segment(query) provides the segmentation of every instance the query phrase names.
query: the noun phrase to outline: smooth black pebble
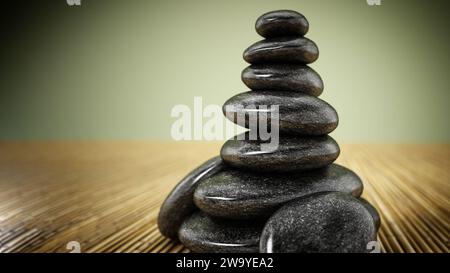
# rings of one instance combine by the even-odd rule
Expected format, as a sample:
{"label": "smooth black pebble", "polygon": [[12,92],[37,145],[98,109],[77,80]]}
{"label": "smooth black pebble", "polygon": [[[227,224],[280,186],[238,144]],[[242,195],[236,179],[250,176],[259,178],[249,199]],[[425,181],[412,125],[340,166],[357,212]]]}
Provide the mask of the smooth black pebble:
{"label": "smooth black pebble", "polygon": [[244,60],[251,64],[284,63],[293,63],[308,64],[318,60],[319,52],[317,45],[309,39],[304,37],[280,37],[278,38],[273,38],[260,41],[255,43],[245,50],[243,56]]}
{"label": "smooth black pebble", "polygon": [[229,169],[221,171],[199,183],[194,194],[194,202],[200,210],[213,216],[226,218],[237,219],[266,218],[282,205],[294,199],[308,195],[313,193],[335,191],[343,192],[356,197],[360,196],[363,190],[363,185],[361,179],[352,171],[342,166],[334,164],[317,170],[299,173],[265,174]]}
{"label": "smooth black pebble", "polygon": [[298,35],[302,36],[306,34],[309,28],[309,24],[306,18],[301,14],[295,11],[289,10],[276,10],[264,14],[259,17],[256,22],[255,27],[257,33],[266,38],[283,36]]}
{"label": "smooth black pebble", "polygon": [[225,167],[220,156],[217,156],[207,161],[192,171],[182,179],[166,198],[162,206],[161,206],[158,218],[158,228],[163,235],[177,241],[177,236],[178,230],[185,218],[191,214],[196,210],[193,200],[194,191],[199,181],[207,178],[221,170]]}
{"label": "smooth black pebble", "polygon": [[251,135],[246,132],[227,141],[222,147],[221,152],[221,156],[226,164],[237,168],[257,171],[262,172],[279,172],[296,171],[313,169],[327,166],[336,160],[339,155],[340,151],[339,147],[335,140],[328,136],[311,136],[307,137],[295,136],[284,136],[279,138],[279,142],[274,141],[271,145],[266,142],[255,140],[250,140]]}
{"label": "smooth black pebble", "polygon": [[337,252],[342,253],[365,252],[369,251],[368,246],[369,242],[376,241],[377,227],[372,215],[363,203],[358,199],[347,194],[334,192],[332,193],[325,193],[313,194],[293,201],[283,206],[272,215],[267,222],[261,235],[260,248],[260,252],[265,253],[287,253],[310,252]]}
{"label": "smooth black pebble", "polygon": [[334,130],[338,124],[338,115],[334,108],[326,102],[316,97],[296,92],[260,91],[251,91],[235,95],[223,104],[223,112],[231,121],[249,129],[251,120],[255,129],[257,124],[255,117],[262,118],[270,121],[266,124],[270,127],[271,121],[271,106],[278,106],[278,123],[280,132],[294,133],[301,135],[323,135],[328,134]]}
{"label": "smooth black pebble", "polygon": [[181,243],[193,252],[204,253],[258,253],[259,247],[259,239],[264,222],[258,221],[228,220],[211,217],[201,212],[196,212],[184,221],[179,231],[179,238]]}
{"label": "smooth black pebble", "polygon": [[324,86],[323,82],[319,74],[309,67],[304,65],[292,64],[255,64],[244,69],[242,73],[242,81],[252,90],[265,90],[288,91],[292,91],[299,92],[314,96],[318,96],[323,92]]}

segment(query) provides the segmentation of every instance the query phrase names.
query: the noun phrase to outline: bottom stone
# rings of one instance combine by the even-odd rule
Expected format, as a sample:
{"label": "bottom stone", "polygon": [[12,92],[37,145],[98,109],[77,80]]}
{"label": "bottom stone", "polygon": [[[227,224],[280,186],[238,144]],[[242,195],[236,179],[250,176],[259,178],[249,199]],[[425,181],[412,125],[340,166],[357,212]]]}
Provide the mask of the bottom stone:
{"label": "bottom stone", "polygon": [[370,252],[369,243],[376,240],[377,229],[379,224],[379,216],[375,209],[368,203],[343,193],[333,192],[331,193],[319,193],[295,200],[283,206],[272,215],[266,223],[261,236],[260,251],[264,253],[311,252]]}
{"label": "bottom stone", "polygon": [[208,216],[202,212],[196,212],[184,221],[178,233],[180,241],[189,249],[194,252],[205,253],[259,253],[259,239],[264,223],[260,221],[248,221],[226,220],[217,218],[213,218]]}
{"label": "bottom stone", "polygon": [[371,252],[380,224],[380,217],[376,209],[369,203],[363,199],[359,199],[345,193],[337,192],[314,193],[304,197],[298,198],[284,205],[268,218],[260,220],[235,220],[212,217],[201,211],[197,211],[185,219],[178,232],[178,238],[187,248],[194,252],[205,253],[255,253],[260,252],[264,253],[311,252]]}

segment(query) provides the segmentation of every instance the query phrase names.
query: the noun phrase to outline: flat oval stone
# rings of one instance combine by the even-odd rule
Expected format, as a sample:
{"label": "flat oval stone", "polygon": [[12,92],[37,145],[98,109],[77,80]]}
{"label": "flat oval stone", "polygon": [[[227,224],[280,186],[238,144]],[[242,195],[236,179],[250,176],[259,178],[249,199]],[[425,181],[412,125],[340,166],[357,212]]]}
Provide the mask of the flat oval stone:
{"label": "flat oval stone", "polygon": [[158,219],[158,228],[163,235],[177,241],[178,229],[184,220],[196,210],[195,206],[193,202],[193,197],[194,191],[199,181],[207,178],[221,170],[225,167],[220,156],[217,156],[207,161],[192,171],[182,179],[166,198],[160,209]]}
{"label": "flat oval stone", "polygon": [[294,133],[301,135],[323,135],[328,134],[334,130],[338,124],[338,115],[334,108],[326,102],[316,97],[296,92],[260,91],[251,91],[236,95],[226,101],[223,107],[224,114],[233,122],[243,127],[250,128],[249,122],[253,120],[257,123],[256,118],[264,114],[263,118],[268,120],[268,124],[270,127],[271,119],[271,105],[278,105],[278,123],[280,132]]}
{"label": "flat oval stone", "polygon": [[347,194],[334,192],[332,193],[323,193],[315,194],[295,200],[283,206],[270,217],[265,226],[261,236],[260,245],[260,251],[264,253],[331,252],[340,252],[344,253],[351,252],[368,252],[367,246],[369,242],[376,241],[377,229],[373,217],[364,204],[356,198]]}
{"label": "flat oval stone", "polygon": [[256,22],[255,26],[257,33],[266,38],[273,37],[296,35],[304,35],[308,32],[309,26],[307,19],[301,14],[295,11],[289,10],[276,10],[264,14],[259,17]]}
{"label": "flat oval stone", "polygon": [[295,64],[266,64],[252,65],[244,69],[242,73],[242,81],[252,90],[266,90],[289,91],[293,91],[300,92],[314,96],[319,96],[323,91],[324,87],[323,82],[318,73],[308,66]]}
{"label": "flat oval stone", "polygon": [[300,137],[302,136],[286,136],[280,137],[278,145],[272,144],[271,149],[264,148],[260,144],[266,144],[266,142],[255,140],[251,140],[248,131],[227,141],[222,147],[221,152],[221,156],[225,163],[233,167],[261,172],[281,172],[305,170],[318,168],[327,166],[336,160],[339,155],[340,151],[339,147],[335,140],[328,136]]}
{"label": "flat oval stone", "polygon": [[318,60],[319,52],[317,45],[312,41],[303,37],[280,37],[278,38],[273,38],[260,41],[255,43],[245,50],[243,56],[244,60],[252,64],[277,63],[293,63],[308,64]]}
{"label": "flat oval stone", "polygon": [[360,196],[363,190],[363,185],[361,179],[352,171],[335,163],[324,168],[312,171],[300,173],[265,174],[229,169],[221,171],[199,183],[194,194],[194,203],[204,212],[212,216],[235,219],[266,218],[282,205],[290,201],[313,193],[324,192],[337,191],[346,193],[356,197]]}
{"label": "flat oval stone", "polygon": [[193,252],[206,253],[258,253],[259,245],[259,239],[264,222],[236,220],[228,220],[210,217],[201,212],[197,212],[184,221],[179,231],[179,238],[181,243]]}

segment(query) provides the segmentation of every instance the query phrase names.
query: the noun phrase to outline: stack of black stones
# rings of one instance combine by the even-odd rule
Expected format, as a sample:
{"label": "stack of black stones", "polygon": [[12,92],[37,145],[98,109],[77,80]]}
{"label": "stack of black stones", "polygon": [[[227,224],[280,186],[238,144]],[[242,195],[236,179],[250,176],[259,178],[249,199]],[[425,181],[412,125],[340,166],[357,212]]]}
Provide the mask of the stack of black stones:
{"label": "stack of black stones", "polygon": [[[294,11],[281,10],[264,14],[256,21],[256,31],[265,38],[249,47],[244,53],[244,59],[251,64],[242,72],[242,80],[252,91],[239,94],[228,100],[224,106],[228,118],[245,111],[247,105],[279,105],[279,142],[277,148],[268,152],[261,152],[261,141],[243,137],[230,139],[223,145],[220,156],[211,159],[187,175],[174,189],[161,207],[158,223],[160,231],[166,236],[180,241],[193,252],[369,252],[371,241],[375,241],[380,222],[377,211],[361,197],[363,185],[359,177],[349,169],[333,163],[340,153],[339,145],[328,134],[338,126],[338,116],[333,107],[317,97],[323,92],[323,82],[319,75],[307,65],[318,58],[319,52],[315,43],[304,37],[310,25],[304,16]],[[240,123],[233,118],[239,125],[248,126],[248,122]]]}

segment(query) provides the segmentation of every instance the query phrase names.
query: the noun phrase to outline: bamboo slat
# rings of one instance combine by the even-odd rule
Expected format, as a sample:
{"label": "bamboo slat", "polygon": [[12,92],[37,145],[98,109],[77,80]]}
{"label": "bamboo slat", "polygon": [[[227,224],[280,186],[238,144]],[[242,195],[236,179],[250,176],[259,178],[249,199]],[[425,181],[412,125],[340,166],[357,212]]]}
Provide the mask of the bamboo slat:
{"label": "bamboo slat", "polygon": [[[161,236],[156,225],[159,207],[166,196],[177,182],[194,167],[218,153],[221,143],[179,142],[10,142],[0,142],[0,252],[70,252],[66,247],[70,241],[79,242],[82,252],[189,252],[186,248]],[[350,168],[360,175],[365,185],[364,197],[381,212],[382,224],[379,234],[382,252],[449,252],[450,145],[364,144],[343,144],[338,162]]]}

